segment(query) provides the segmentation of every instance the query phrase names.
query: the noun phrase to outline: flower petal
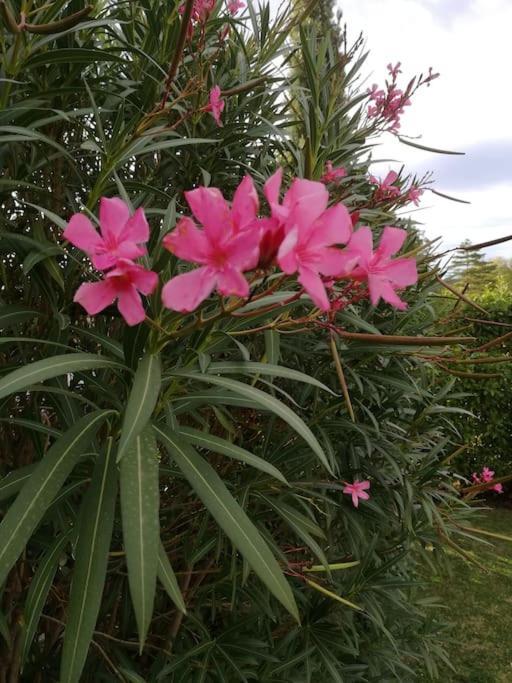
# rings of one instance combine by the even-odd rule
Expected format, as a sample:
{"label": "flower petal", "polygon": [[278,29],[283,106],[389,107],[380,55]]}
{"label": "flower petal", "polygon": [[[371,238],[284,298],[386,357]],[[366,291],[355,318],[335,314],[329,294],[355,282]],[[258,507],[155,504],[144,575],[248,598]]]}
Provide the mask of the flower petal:
{"label": "flower petal", "polygon": [[349,272],[354,268],[357,262],[357,256],[351,255],[347,258],[347,255],[341,250],[334,247],[326,247],[321,250],[321,260],[318,266],[319,272],[327,276],[335,277],[348,271]]}
{"label": "flower petal", "polygon": [[229,207],[220,190],[215,188],[200,187],[191,191],[185,192],[186,199],[194,215],[204,227],[207,237],[213,240],[218,240],[224,235],[228,234],[231,230],[231,219]]}
{"label": "flower petal", "polygon": [[125,287],[119,292],[118,301],[118,309],[124,319],[129,326],[134,326],[144,321],[145,317],[145,311],[139,294],[134,285]]}
{"label": "flower petal", "polygon": [[280,245],[277,257],[278,263],[283,272],[287,274],[293,274],[298,268],[298,262],[296,253],[296,249],[298,242],[298,228],[293,228],[284,238]]}
{"label": "flower petal", "polygon": [[330,310],[330,306],[325,287],[318,273],[308,268],[301,267],[299,270],[299,275],[298,280],[313,301],[315,305],[324,311]]}
{"label": "flower petal", "polygon": [[145,243],[149,240],[149,227],[143,208],[138,208],[134,213],[127,221],[122,230],[119,239],[125,241],[130,241],[138,244]]}
{"label": "flower petal", "polygon": [[209,249],[209,243],[204,231],[199,230],[194,222],[191,218],[185,217],[180,219],[175,229],[164,237],[163,243],[164,247],[180,258],[185,260],[203,264],[206,263],[207,256]]}
{"label": "flower petal", "polygon": [[371,229],[365,225],[353,233],[348,246],[347,252],[358,256],[358,262],[360,267],[366,270],[373,255],[373,238]]}
{"label": "flower petal", "polygon": [[400,250],[407,236],[407,231],[403,229],[387,226],[386,226],[383,231],[379,246],[376,253],[380,259],[388,258]]}
{"label": "flower petal", "polygon": [[418,278],[416,262],[413,258],[400,258],[392,261],[385,266],[385,274],[392,284],[400,288],[401,288],[416,284]]}
{"label": "flower petal", "polygon": [[270,207],[274,205],[279,203],[279,198],[283,171],[281,167],[279,167],[272,176],[269,177],[265,183],[263,189],[264,194]]}
{"label": "flower petal", "polygon": [[308,239],[308,247],[322,247],[337,244],[348,244],[353,231],[351,218],[347,209],[343,204],[339,203],[323,212],[319,218],[313,223],[310,236]]}
{"label": "flower petal", "polygon": [[241,271],[250,270],[254,268],[258,262],[259,256],[260,228],[256,223],[254,226],[238,234],[226,244],[225,250],[229,265],[233,266]]}
{"label": "flower petal", "polygon": [[248,283],[240,271],[228,266],[217,273],[217,288],[220,293],[225,296],[229,296],[248,297],[249,293],[249,287]]}
{"label": "flower petal", "polygon": [[210,295],[216,285],[216,274],[208,267],[202,267],[177,276],[173,278],[163,287],[162,294],[162,300],[165,306],[170,309],[181,312],[190,312],[196,309],[199,304]]}
{"label": "flower petal", "polygon": [[311,225],[326,209],[329,197],[328,192],[323,183],[319,182],[296,178],[285,195],[282,206],[289,210],[289,215],[287,221],[287,225],[292,226],[297,225],[301,231],[306,231]]}
{"label": "flower petal", "polygon": [[234,194],[231,213],[234,226],[236,232],[242,230],[251,224],[256,218],[259,207],[259,203],[258,196],[252,178],[247,174],[241,182]]}
{"label": "flower petal", "polygon": [[117,240],[121,234],[124,228],[126,223],[130,217],[130,211],[128,206],[119,198],[112,198],[102,197],[100,201],[99,216],[101,232],[104,238],[109,239],[115,238]]}
{"label": "flower petal", "polygon": [[372,305],[376,306],[381,298],[399,310],[405,310],[407,307],[407,303],[401,300],[395,291],[391,283],[384,277],[377,275],[369,274],[368,279],[368,283],[370,298]]}
{"label": "flower petal", "polygon": [[78,303],[91,315],[95,315],[113,303],[117,295],[117,288],[112,280],[105,279],[99,282],[82,284],[76,292],[73,300]]}
{"label": "flower petal", "polygon": [[138,266],[136,266],[131,270],[130,275],[131,281],[138,291],[147,296],[151,294],[155,289],[158,283],[158,275],[154,272]]}
{"label": "flower petal", "polygon": [[70,219],[63,233],[63,237],[76,247],[80,249],[90,256],[95,252],[97,248],[104,243],[99,233],[96,231],[91,222],[84,214],[76,213]]}

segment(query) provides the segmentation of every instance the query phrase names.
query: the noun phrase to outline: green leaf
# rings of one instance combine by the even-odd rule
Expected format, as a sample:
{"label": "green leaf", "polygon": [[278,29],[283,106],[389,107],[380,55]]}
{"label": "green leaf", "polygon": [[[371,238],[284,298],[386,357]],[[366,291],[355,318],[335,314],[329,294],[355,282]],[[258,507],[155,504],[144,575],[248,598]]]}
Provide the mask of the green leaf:
{"label": "green leaf", "polygon": [[40,311],[30,309],[24,306],[16,305],[5,305],[0,308],[0,329],[5,329],[23,322],[26,322],[41,314]]}
{"label": "green leaf", "polygon": [[128,401],[123,421],[119,443],[117,460],[120,461],[131,446],[136,436],[142,431],[149,421],[158,398],[161,384],[161,369],[160,356],[153,354],[147,354],[141,360],[137,368]]}
{"label": "green leaf", "polygon": [[94,328],[81,328],[72,326],[71,330],[76,333],[85,337],[98,344],[104,348],[122,361],[124,359],[124,355],[122,345],[117,341],[100,333]]}
{"label": "green leaf", "polygon": [[278,331],[274,330],[265,330],[264,334],[265,342],[265,351],[266,359],[269,364],[275,365],[279,362],[280,354],[280,336]]}
{"label": "green leaf", "polygon": [[0,399],[24,389],[29,385],[68,373],[79,372],[86,370],[104,368],[125,368],[121,364],[94,354],[84,353],[74,353],[54,356],[26,365],[10,373],[0,380]]}
{"label": "green leaf", "polygon": [[83,452],[92,440],[97,431],[106,418],[115,412],[110,410],[101,410],[86,415],[60,437],[48,451],[43,459],[37,466],[13,503],[8,510],[0,525],[0,585],[4,583],[10,570],[22,552],[31,535],[62,486]]}
{"label": "green leaf", "polygon": [[22,662],[25,663],[36,631],[36,629],[56,572],[58,567],[59,560],[66,545],[70,542],[71,532],[68,532],[57,538],[41,561],[31,581],[24,608],[24,622],[21,651],[22,651]]}
{"label": "green leaf", "polygon": [[76,552],[76,559],[71,586],[69,607],[62,652],[60,681],[71,683],[80,680],[100,608],[107,569],[108,557],[114,521],[117,492],[117,474],[113,449],[113,439],[109,437],[104,455],[99,458],[95,467],[90,487],[81,505]]}
{"label": "green leaf", "polygon": [[[171,373],[178,376],[210,383],[224,388],[256,403],[263,408],[273,412],[286,422],[306,441],[325,468],[332,474],[332,470],[324,452],[320,444],[313,433],[300,417],[279,400],[260,390],[238,381],[212,375],[193,373],[182,371],[178,371]],[[267,364],[256,364],[265,367]]]}
{"label": "green leaf", "polygon": [[168,428],[154,426],[157,436],[185,476],[210,513],[233,543],[244,556],[258,576],[272,593],[299,622],[298,610],[290,587],[282,572],[276,559],[255,526],[228,490],[214,469],[189,444]]}
{"label": "green leaf", "polygon": [[106,49],[70,48],[56,49],[54,48],[45,52],[33,55],[26,61],[23,68],[27,69],[49,64],[57,64],[62,63],[66,64],[77,63],[83,63],[88,64],[96,61],[101,62],[113,61],[123,63],[125,58]]}
{"label": "green leaf", "polygon": [[287,481],[283,474],[275,467],[262,458],[255,455],[245,449],[233,444],[226,440],[192,428],[186,427],[179,427],[179,433],[186,438],[186,440],[195,445],[240,461],[249,465],[274,477],[288,486]]}
{"label": "green leaf", "polygon": [[152,615],[156,585],[160,539],[159,532],[159,467],[157,446],[150,426],[136,436],[121,462],[120,469],[120,484],[123,536],[126,554],[130,590],[138,627],[141,651],[143,646]]}
{"label": "green leaf", "polygon": [[158,577],[169,596],[175,605],[182,613],[186,614],[186,606],[181,592],[175,575],[165,549],[160,542],[158,557]]}
{"label": "green leaf", "polygon": [[19,468],[10,472],[0,480],[0,502],[4,500],[8,499],[19,492],[23,486],[30,478],[38,463]]}

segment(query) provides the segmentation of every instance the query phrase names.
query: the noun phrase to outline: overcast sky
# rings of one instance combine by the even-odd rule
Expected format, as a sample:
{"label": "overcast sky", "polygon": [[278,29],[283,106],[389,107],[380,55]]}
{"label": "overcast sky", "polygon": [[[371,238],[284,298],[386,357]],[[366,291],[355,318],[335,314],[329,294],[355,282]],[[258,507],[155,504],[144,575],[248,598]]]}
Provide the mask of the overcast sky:
{"label": "overcast sky", "polygon": [[[466,152],[465,156],[449,156],[429,154],[403,145],[388,133],[376,153],[380,158],[395,159],[396,163],[385,162],[375,168],[379,175],[404,163],[409,171],[433,170],[436,189],[471,202],[467,205],[444,200],[426,192],[414,217],[420,221],[429,237],[442,236],[444,244],[449,247],[458,245],[465,238],[477,243],[512,234],[512,84],[510,76],[512,61],[512,0],[338,0],[338,5],[343,12],[350,36],[363,32],[370,55],[363,69],[368,76],[368,85],[384,82],[388,62],[402,62],[404,85],[411,76],[432,67],[442,75],[429,86],[419,91],[403,116],[401,132],[410,136],[422,136],[418,141],[431,147]],[[512,259],[512,241],[485,251],[490,256],[498,255]]]}

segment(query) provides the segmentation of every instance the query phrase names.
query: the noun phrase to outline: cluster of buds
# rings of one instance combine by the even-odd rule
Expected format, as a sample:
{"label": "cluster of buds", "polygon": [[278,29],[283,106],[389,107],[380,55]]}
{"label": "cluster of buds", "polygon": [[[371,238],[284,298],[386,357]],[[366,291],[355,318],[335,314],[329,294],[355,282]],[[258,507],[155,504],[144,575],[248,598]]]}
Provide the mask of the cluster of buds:
{"label": "cluster of buds", "polygon": [[432,80],[438,77],[439,73],[433,73],[431,66],[426,76],[420,75],[418,79],[414,78],[409,82],[405,90],[400,89],[397,84],[398,75],[402,72],[400,68],[401,64],[399,61],[396,65],[388,64],[387,67],[390,79],[385,81],[385,88],[380,88],[376,83],[367,91],[371,102],[367,111],[368,117],[383,125],[385,130],[397,134],[401,125],[400,120],[407,106],[410,106],[412,96],[420,86],[425,85],[429,86]]}
{"label": "cluster of buds", "polygon": [[396,183],[400,176],[394,171],[390,171],[381,181],[371,174],[369,177],[370,183],[376,186],[372,198],[374,204],[378,204],[385,201],[394,200],[400,200],[404,203],[412,202],[418,207],[420,198],[424,191],[417,184],[411,184],[409,188],[405,190]]}

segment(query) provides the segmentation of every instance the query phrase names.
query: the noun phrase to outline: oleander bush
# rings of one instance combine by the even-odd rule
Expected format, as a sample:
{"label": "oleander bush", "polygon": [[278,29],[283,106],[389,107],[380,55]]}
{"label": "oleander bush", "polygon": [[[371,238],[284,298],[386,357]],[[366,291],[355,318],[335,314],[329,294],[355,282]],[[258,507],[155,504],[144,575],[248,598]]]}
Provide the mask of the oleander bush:
{"label": "oleander bush", "polygon": [[432,71],[401,86],[401,69],[390,65],[388,82],[367,92],[361,81],[364,58],[360,40],[351,43],[313,3],[274,10],[267,4],[199,0],[84,3],[56,1],[43,3],[1,2],[0,221],[0,454],[1,681],[115,681],[224,682],[413,680],[419,671],[435,680],[439,661],[445,659],[443,616],[420,578],[444,563],[446,545],[456,550],[469,507],[454,486],[449,463],[461,440],[453,420],[460,399],[448,375],[440,382],[440,367],[469,350],[465,336],[452,334],[431,300],[439,288],[439,260],[402,208],[420,199],[425,180],[393,172],[381,179],[368,174],[374,146],[382,134],[398,134],[400,120],[416,88],[434,80]]}

